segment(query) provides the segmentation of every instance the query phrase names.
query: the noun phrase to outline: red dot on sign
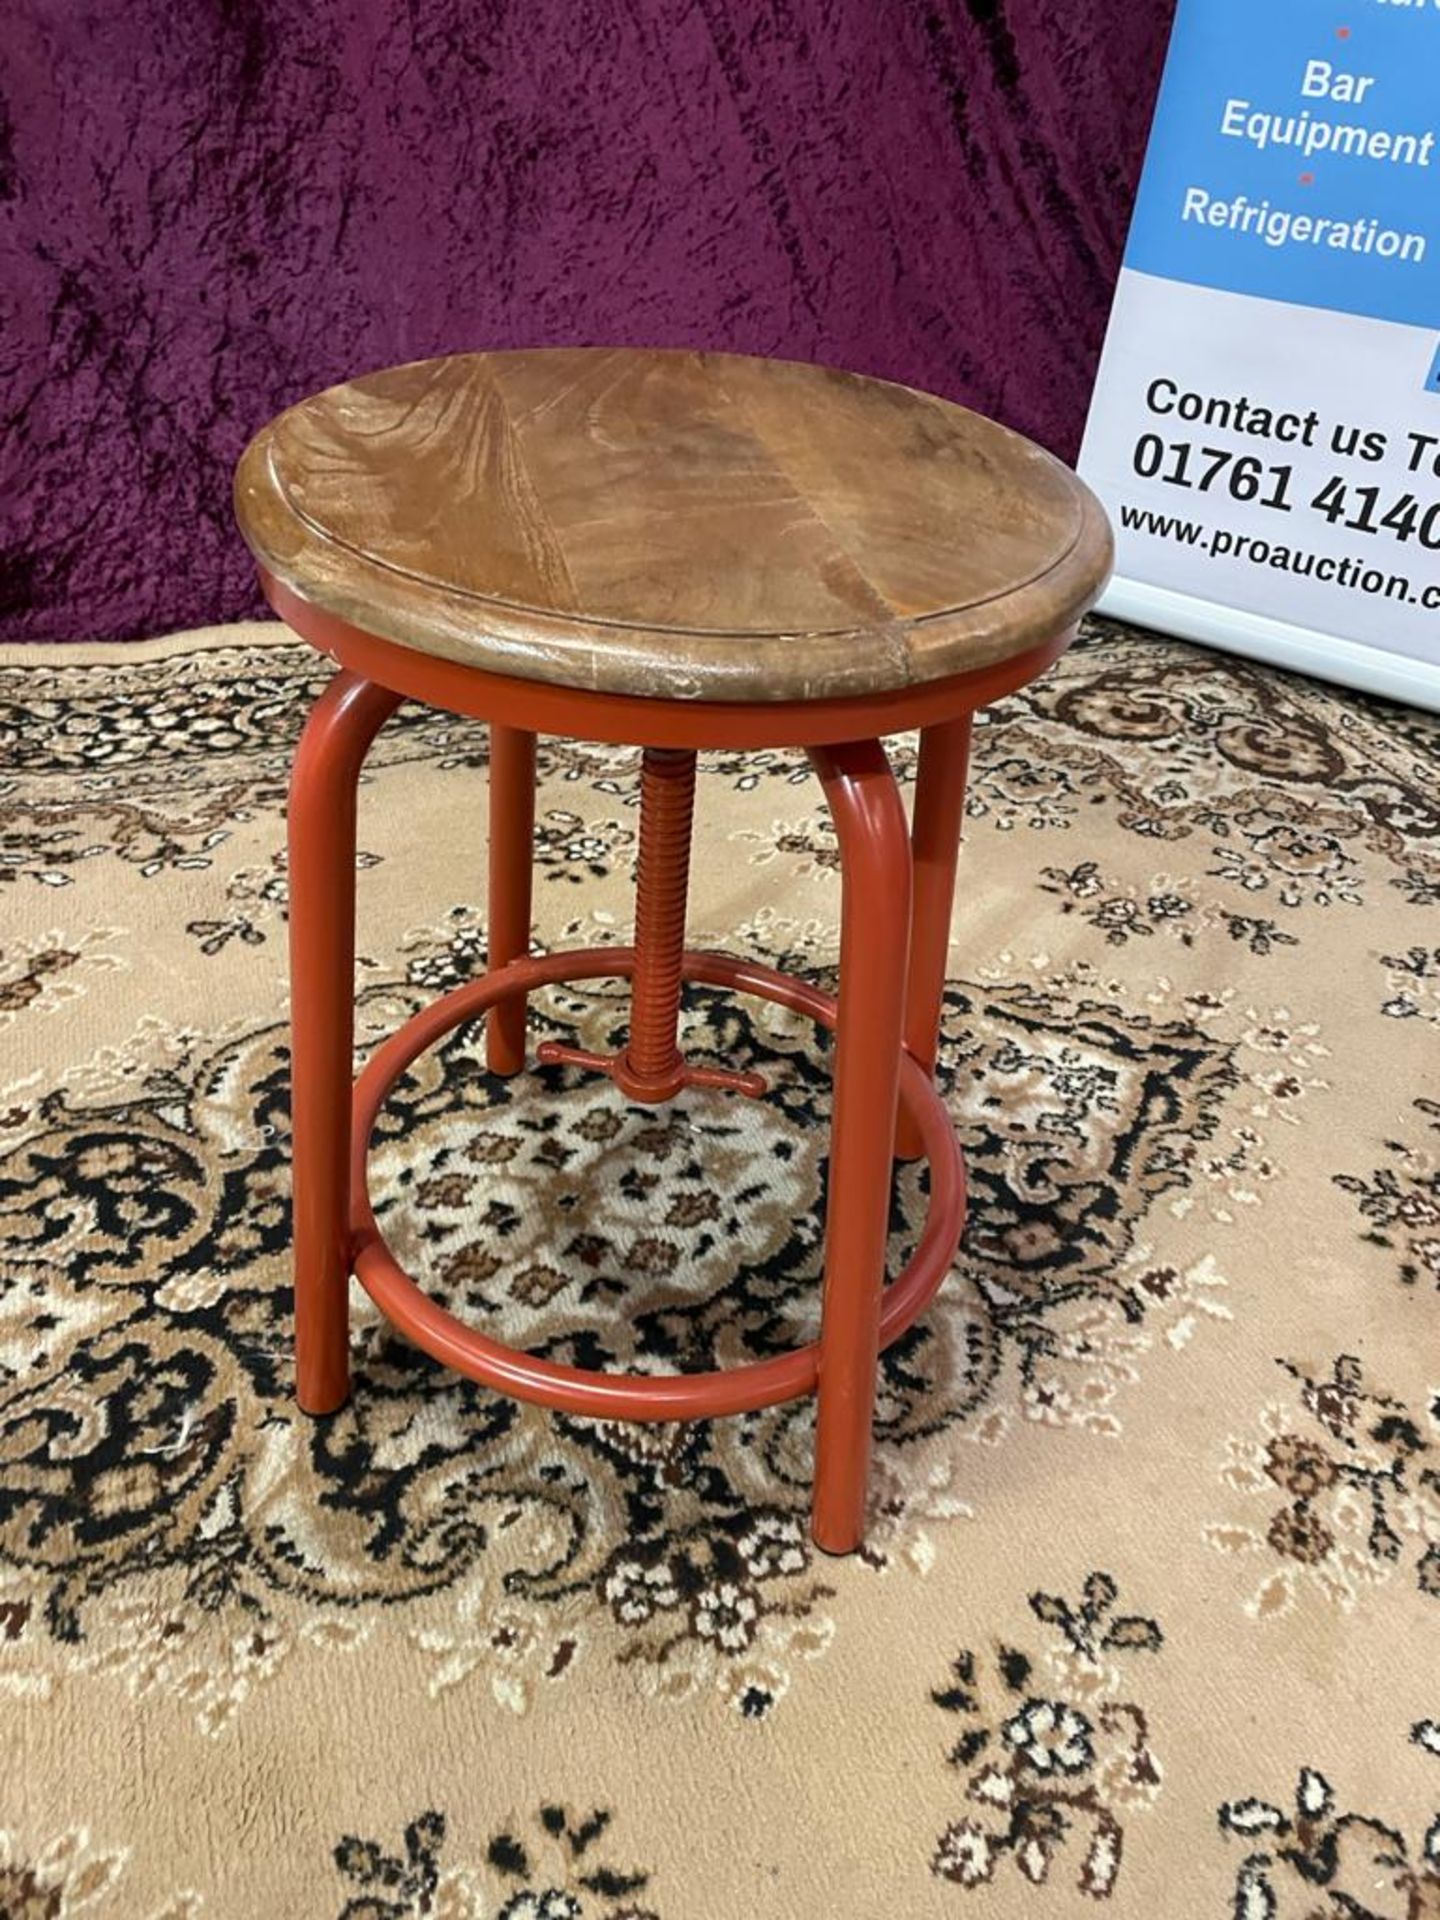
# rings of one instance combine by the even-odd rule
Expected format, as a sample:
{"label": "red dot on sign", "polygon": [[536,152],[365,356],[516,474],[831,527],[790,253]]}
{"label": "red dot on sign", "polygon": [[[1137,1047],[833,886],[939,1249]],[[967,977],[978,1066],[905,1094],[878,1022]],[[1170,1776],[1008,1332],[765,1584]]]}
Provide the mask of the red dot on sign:
{"label": "red dot on sign", "polygon": [[1304,186],[1313,185],[1315,176],[1310,172],[1304,172],[1299,175],[1299,183]]}
{"label": "red dot on sign", "polygon": [[1341,40],[1345,40],[1349,38],[1351,34],[1351,29],[1345,25],[1336,29],[1336,37]]}

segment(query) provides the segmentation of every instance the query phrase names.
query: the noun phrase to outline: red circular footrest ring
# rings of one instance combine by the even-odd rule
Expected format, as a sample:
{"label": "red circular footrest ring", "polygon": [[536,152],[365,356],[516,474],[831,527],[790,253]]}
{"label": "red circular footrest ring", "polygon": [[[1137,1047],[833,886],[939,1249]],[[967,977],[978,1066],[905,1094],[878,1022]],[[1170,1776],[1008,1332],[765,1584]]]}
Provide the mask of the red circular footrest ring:
{"label": "red circular footrest ring", "polygon": [[[455,989],[415,1016],[375,1051],[355,1086],[351,1148],[353,1271],[386,1318],[433,1358],[476,1381],[517,1398],[600,1419],[685,1420],[730,1415],[794,1399],[815,1390],[820,1353],[817,1342],[740,1368],[664,1377],[597,1373],[542,1359],[503,1345],[469,1328],[421,1290],[399,1267],[378,1229],[368,1193],[367,1160],[372,1125],[391,1087],[415,1058],[445,1033],[497,1003],[538,987],[582,979],[630,976],[634,949],[605,946],[525,958]],[[960,1146],[938,1093],[920,1065],[906,1052],[901,1058],[901,1104],[915,1123],[931,1170],[930,1203],[922,1238],[905,1270],[883,1293],[880,1332],[882,1349],[898,1338],[930,1303],[949,1270],[965,1219],[966,1181]],[[789,975],[727,955],[686,950],[683,978],[767,999],[833,1029],[837,1010],[833,997]]]}

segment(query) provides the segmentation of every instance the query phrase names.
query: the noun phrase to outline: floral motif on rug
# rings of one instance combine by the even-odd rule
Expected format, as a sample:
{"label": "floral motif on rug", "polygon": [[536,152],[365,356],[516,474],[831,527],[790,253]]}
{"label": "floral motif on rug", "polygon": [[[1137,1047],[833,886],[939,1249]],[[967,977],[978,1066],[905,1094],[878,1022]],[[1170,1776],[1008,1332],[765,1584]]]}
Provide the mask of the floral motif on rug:
{"label": "floral motif on rug", "polygon": [[346,1834],[334,1848],[334,1864],[352,1892],[338,1912],[337,1920],[415,1920],[424,1915],[444,1916],[444,1920],[664,1920],[644,1895],[651,1875],[607,1863],[612,1812],[604,1807],[579,1816],[558,1804],[546,1803],[531,1818],[494,1829],[472,1863],[449,1865],[444,1861],[449,1823],[443,1813],[428,1809],[406,1824],[400,1849],[388,1849],[375,1840]]}
{"label": "floral motif on rug", "polygon": [[1155,1806],[1163,1780],[1144,1707],[1129,1697],[1131,1655],[1160,1652],[1165,1639],[1155,1619],[1118,1611],[1119,1589],[1112,1576],[1098,1571],[1088,1574],[1077,1602],[1040,1591],[1029,1596],[1030,1611],[1053,1633],[1042,1655],[1001,1644],[987,1657],[965,1649],[953,1661],[950,1683],[932,1694],[936,1704],[957,1718],[960,1730],[947,1762],[961,1774],[966,1811],[940,1834],[930,1867],[935,1876],[969,1889],[988,1884],[1007,1861],[1029,1883],[1043,1886],[1063,1860],[1078,1892],[1098,1901],[1110,1899],[1119,1880],[1125,1844],[1125,1819]]}
{"label": "floral motif on rug", "polygon": [[[1334,1785],[1317,1767],[1300,1769],[1289,1812],[1285,1806],[1250,1796],[1221,1806],[1218,1817],[1222,1833],[1249,1849],[1237,1868],[1233,1910],[1235,1920],[1423,1920],[1440,1910],[1440,1812],[1413,1839],[1383,1817],[1343,1810]],[[1410,1742],[1424,1753],[1440,1756],[1440,1723],[1424,1719],[1411,1727]]]}
{"label": "floral motif on rug", "polygon": [[1204,1529],[1208,1542],[1222,1553],[1258,1557],[1266,1568],[1259,1586],[1245,1605],[1259,1619],[1287,1611],[1307,1587],[1348,1611],[1368,1588],[1404,1571],[1421,1593],[1440,1600],[1440,1387],[1421,1411],[1373,1387],[1356,1355],[1342,1354],[1315,1376],[1287,1359],[1277,1363],[1294,1384],[1290,1399],[1265,1406],[1259,1420],[1264,1439],[1230,1437],[1221,1478],[1233,1491],[1268,1508],[1263,1521],[1218,1521]]}

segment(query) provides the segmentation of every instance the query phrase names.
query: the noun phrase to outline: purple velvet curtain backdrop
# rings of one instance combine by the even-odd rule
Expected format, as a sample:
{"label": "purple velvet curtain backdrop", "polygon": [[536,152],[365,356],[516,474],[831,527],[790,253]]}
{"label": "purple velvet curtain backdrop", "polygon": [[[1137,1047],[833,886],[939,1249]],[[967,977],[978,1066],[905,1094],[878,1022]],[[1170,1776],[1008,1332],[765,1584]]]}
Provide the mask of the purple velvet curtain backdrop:
{"label": "purple velvet curtain backdrop", "polygon": [[923,386],[990,412],[1069,457],[1076,451],[1172,13],[1158,0],[529,0],[12,0],[0,40],[0,414],[0,640],[119,639],[244,616],[259,609],[251,566],[229,518],[230,469],[249,434],[284,404],[363,369],[464,347],[601,342],[715,347],[829,362]]}

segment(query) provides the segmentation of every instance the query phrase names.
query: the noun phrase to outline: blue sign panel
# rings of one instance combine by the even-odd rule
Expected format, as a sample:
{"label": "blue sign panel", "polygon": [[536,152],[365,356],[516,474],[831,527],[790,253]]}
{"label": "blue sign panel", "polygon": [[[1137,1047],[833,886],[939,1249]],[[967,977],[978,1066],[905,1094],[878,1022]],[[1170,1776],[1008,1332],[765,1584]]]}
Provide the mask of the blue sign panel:
{"label": "blue sign panel", "polygon": [[1440,709],[1440,0],[1180,0],[1079,465],[1115,524],[1118,571],[1101,607],[1125,618]]}
{"label": "blue sign panel", "polygon": [[1193,284],[1421,326],[1440,327],[1440,158],[1435,127],[1436,76],[1440,63],[1440,9],[1433,0],[1211,0],[1179,8],[1126,257],[1127,267]]}

